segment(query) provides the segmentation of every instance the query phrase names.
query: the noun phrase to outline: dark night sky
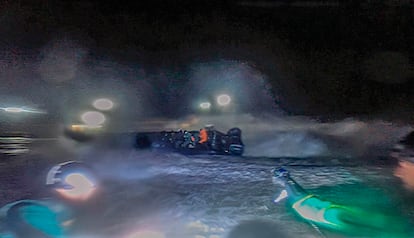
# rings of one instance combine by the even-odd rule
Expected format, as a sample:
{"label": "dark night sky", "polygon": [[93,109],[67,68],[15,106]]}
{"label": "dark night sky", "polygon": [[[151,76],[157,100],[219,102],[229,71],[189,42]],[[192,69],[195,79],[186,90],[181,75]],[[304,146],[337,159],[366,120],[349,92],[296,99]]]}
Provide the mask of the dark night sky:
{"label": "dark night sky", "polygon": [[[323,1],[325,5],[318,1],[252,1],[230,0],[225,1],[177,0],[135,1],[131,3],[116,0],[112,3],[97,1],[3,1],[0,5],[0,45],[2,66],[0,93],[15,97],[20,95],[44,102],[50,95],[73,98],[66,92],[70,89],[83,96],[91,87],[96,91],[107,86],[114,90],[124,90],[133,85],[143,92],[145,87],[153,88],[152,100],[159,112],[170,116],[181,112],[177,98],[194,97],[182,91],[192,91],[188,78],[192,75],[190,68],[196,63],[210,69],[219,62],[225,62],[235,68],[247,65],[250,70],[265,76],[268,83],[262,85],[265,91],[271,88],[272,98],[280,110],[290,114],[335,117],[376,115],[386,119],[398,117],[411,120],[414,85],[414,9],[410,1]],[[98,79],[100,70],[123,78],[124,85],[119,84],[114,88],[110,81],[100,81],[96,87],[96,81],[72,80],[82,75],[95,75]],[[248,105],[247,110],[262,106],[258,100]],[[44,78],[56,73],[60,75],[50,80]],[[87,73],[78,68],[89,69]],[[64,104],[74,100],[65,99]],[[27,75],[32,75],[33,79],[28,79]],[[250,84],[258,84],[254,79]]]}

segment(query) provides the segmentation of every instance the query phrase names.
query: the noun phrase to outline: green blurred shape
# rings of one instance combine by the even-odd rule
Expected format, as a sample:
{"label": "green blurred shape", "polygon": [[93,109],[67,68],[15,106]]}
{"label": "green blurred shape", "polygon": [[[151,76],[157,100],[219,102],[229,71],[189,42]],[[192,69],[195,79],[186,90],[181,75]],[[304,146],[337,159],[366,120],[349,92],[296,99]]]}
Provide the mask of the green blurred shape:
{"label": "green blurred shape", "polygon": [[57,214],[49,208],[49,207],[37,204],[26,206],[21,208],[21,212],[23,217],[27,223],[41,231],[46,234],[52,237],[63,237],[64,235],[63,229],[57,217]]}
{"label": "green blurred shape", "polygon": [[391,214],[383,213],[381,211],[371,210],[366,210],[361,208],[336,204],[331,202],[322,200],[313,195],[308,195],[296,201],[291,206],[298,215],[304,219],[319,227],[341,232],[351,236],[378,237],[413,237],[409,223],[404,217]]}

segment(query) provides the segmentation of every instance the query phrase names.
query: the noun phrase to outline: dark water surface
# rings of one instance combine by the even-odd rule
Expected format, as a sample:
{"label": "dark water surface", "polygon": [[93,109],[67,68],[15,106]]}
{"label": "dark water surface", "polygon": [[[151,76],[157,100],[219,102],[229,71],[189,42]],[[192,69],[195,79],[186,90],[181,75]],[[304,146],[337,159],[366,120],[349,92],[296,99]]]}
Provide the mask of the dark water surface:
{"label": "dark water surface", "polygon": [[[56,149],[58,139],[38,140],[15,138],[6,141],[14,140],[17,148],[30,148],[24,153],[2,155],[0,163],[0,188],[2,192],[0,199],[1,205],[20,198],[37,198],[48,195],[43,186],[44,175],[52,164],[68,160],[81,160],[91,165],[97,172],[102,180],[100,197],[79,214],[79,224],[76,228],[74,237],[111,237],[130,238],[145,237],[210,238],[229,237],[230,232],[242,223],[249,232],[278,235],[284,234],[288,237],[341,237],[341,235],[317,229],[297,218],[283,203],[275,204],[271,201],[281,189],[278,185],[272,183],[271,170],[282,165],[290,170],[292,177],[306,189],[336,203],[360,206],[369,209],[394,211],[410,219],[414,218],[414,206],[409,200],[409,196],[403,192],[399,181],[392,176],[392,165],[376,163],[362,163],[350,158],[309,158],[303,159],[291,158],[239,157],[213,156],[185,156],[180,154],[139,151],[129,148],[111,148],[107,146],[95,146],[72,144],[76,150],[74,154],[64,153]],[[265,224],[277,229],[266,228]],[[248,237],[247,232],[241,232]]]}

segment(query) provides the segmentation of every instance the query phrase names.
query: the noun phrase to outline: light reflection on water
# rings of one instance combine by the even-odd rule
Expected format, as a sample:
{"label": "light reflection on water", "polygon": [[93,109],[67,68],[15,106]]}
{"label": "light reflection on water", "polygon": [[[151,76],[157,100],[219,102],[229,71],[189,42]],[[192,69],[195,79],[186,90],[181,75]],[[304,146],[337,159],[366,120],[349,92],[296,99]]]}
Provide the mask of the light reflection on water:
{"label": "light reflection on water", "polygon": [[2,135],[4,136],[0,136],[0,154],[11,155],[17,155],[24,154],[29,152],[29,147],[32,142],[32,138],[30,136],[20,135]]}
{"label": "light reflection on water", "polygon": [[0,135],[0,155],[12,156],[16,156],[23,155],[30,153],[34,147],[40,144],[45,144],[48,142],[58,140],[55,138],[37,138],[32,135],[28,133],[5,133]]}
{"label": "light reflection on water", "polygon": [[[143,217],[151,217],[159,222],[161,227],[170,233],[170,237],[225,237],[230,230],[242,221],[251,220],[268,220],[279,226],[294,237],[320,237],[320,233],[305,222],[299,220],[282,204],[273,204],[272,200],[276,192],[280,191],[280,187],[272,183],[270,171],[275,167],[283,165],[288,167],[295,178],[305,188],[312,192],[335,202],[372,208],[390,209],[400,202],[395,191],[397,184],[392,176],[390,167],[382,167],[345,162],[342,165],[341,161],[324,158],[326,166],[322,166],[321,158],[311,158],[307,160],[299,160],[292,158],[255,158],[251,157],[237,158],[221,156],[210,157],[206,156],[191,157],[174,154],[161,154],[148,152],[144,155],[138,152],[134,152],[126,156],[117,158],[113,153],[111,159],[106,159],[94,164],[98,171],[108,175],[108,171],[112,171],[111,176],[107,178],[116,184],[111,192],[112,200],[121,207],[129,206],[129,219],[140,212]],[[138,174],[145,174],[146,176],[135,180],[123,173]],[[113,163],[126,163],[131,167],[127,170],[123,167],[113,167]],[[150,210],[155,210],[142,213],[142,206]],[[386,194],[393,189],[394,194]],[[182,233],[177,234],[177,226]],[[378,183],[371,183],[378,180],[383,181]],[[337,233],[329,236],[339,236]],[[123,186],[118,185],[125,182]],[[129,198],[125,199],[127,193]],[[157,218],[153,218],[154,213]],[[192,227],[188,228],[189,223]]]}

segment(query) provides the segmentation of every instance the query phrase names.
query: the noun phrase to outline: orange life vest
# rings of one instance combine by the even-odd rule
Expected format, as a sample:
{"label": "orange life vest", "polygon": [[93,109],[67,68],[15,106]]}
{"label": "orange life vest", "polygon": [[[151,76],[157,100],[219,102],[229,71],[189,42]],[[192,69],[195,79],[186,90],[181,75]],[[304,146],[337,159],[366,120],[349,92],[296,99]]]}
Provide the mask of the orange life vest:
{"label": "orange life vest", "polygon": [[204,143],[208,141],[208,137],[207,130],[203,129],[201,129],[199,135],[199,139],[200,137],[199,143]]}

